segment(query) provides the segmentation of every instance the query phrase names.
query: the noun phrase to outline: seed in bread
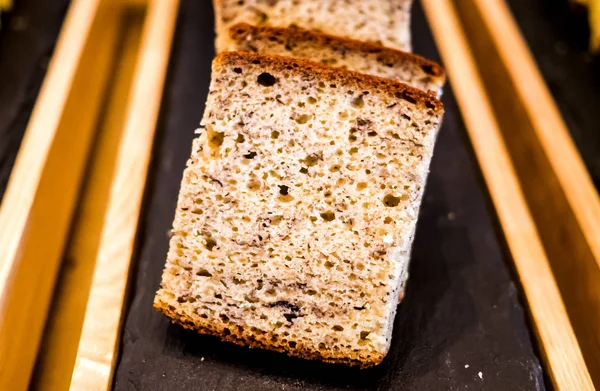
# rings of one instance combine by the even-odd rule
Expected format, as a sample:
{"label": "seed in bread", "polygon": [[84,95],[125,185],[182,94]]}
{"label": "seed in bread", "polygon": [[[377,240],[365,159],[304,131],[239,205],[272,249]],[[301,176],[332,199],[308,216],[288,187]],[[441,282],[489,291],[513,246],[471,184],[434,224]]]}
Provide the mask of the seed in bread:
{"label": "seed in bread", "polygon": [[407,275],[410,249],[436,135],[444,111],[441,103],[432,95],[394,81],[286,57],[227,51],[214,59],[211,84],[199,138],[194,141],[192,154],[183,176],[168,257],[154,306],[183,326],[239,344],[285,352],[293,356],[366,367],[380,363],[388,351],[396,309]]}
{"label": "seed in bread", "polygon": [[244,22],[254,25],[266,25],[282,27],[297,26],[312,30],[317,30],[330,34],[378,44],[405,51],[411,51],[410,34],[410,12],[413,0],[350,0],[338,1],[304,0],[212,0],[216,17],[216,28],[217,32],[216,47],[217,52],[232,50],[228,32],[231,26],[240,22]]}
{"label": "seed in bread", "polygon": [[298,28],[284,28],[264,26],[254,26],[244,23],[240,23],[230,27],[230,38],[235,51],[246,51],[302,58],[332,66],[396,80],[426,91],[433,91],[440,96],[445,82],[445,73],[442,67],[436,63],[413,54],[372,44],[334,36]]}

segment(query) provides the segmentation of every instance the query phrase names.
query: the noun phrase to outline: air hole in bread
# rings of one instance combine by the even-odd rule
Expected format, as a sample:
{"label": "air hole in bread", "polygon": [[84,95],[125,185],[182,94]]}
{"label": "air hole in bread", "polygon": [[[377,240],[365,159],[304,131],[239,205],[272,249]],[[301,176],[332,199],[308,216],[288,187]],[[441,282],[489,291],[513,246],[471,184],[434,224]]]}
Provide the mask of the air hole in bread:
{"label": "air hole in bread", "polygon": [[386,194],[388,195],[384,196],[383,201],[384,205],[388,207],[397,207],[402,199],[402,197],[397,197],[391,194]]}
{"label": "air hole in bread", "polygon": [[363,95],[359,95],[358,97],[354,98],[351,102],[352,107],[357,108],[363,108],[364,106],[364,104]]}
{"label": "air hole in bread", "polygon": [[305,164],[309,167],[316,166],[318,163],[319,159],[317,155],[315,154],[310,154],[312,155],[307,155],[301,162]]}
{"label": "air hole in bread", "polygon": [[212,277],[212,273],[205,269],[200,269],[196,274],[197,276],[206,277]]}
{"label": "air hole in bread", "polygon": [[210,251],[214,250],[213,249],[217,244],[217,243],[214,239],[210,237],[206,237],[205,240],[205,247]]}
{"label": "air hole in bread", "polygon": [[306,114],[303,114],[296,118],[295,117],[295,121],[299,124],[306,124],[308,121],[310,117]]}
{"label": "air hole in bread", "polygon": [[261,85],[266,87],[270,87],[276,84],[277,82],[277,78],[270,74],[271,73],[263,72],[257,78],[257,83]]}
{"label": "air hole in bread", "polygon": [[223,143],[224,141],[224,133],[222,132],[217,132],[213,130],[212,126],[207,125],[206,130],[207,128],[207,133],[208,143],[209,147],[214,150],[218,150]]}
{"label": "air hole in bread", "polygon": [[279,185],[279,193],[284,196],[288,195],[289,189],[289,187],[285,185]]}
{"label": "air hole in bread", "polygon": [[332,211],[328,211],[320,213],[321,218],[324,220],[329,222],[334,220],[335,218],[335,213]]}
{"label": "air hole in bread", "polygon": [[257,179],[251,179],[247,184],[247,188],[252,191],[257,191],[261,189],[261,182]]}

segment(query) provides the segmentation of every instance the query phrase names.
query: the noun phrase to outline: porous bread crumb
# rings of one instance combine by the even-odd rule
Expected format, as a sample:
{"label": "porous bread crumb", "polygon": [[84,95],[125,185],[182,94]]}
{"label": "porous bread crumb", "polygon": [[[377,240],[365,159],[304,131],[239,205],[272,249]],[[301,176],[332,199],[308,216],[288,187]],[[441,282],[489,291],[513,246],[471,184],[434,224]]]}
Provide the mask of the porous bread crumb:
{"label": "porous bread crumb", "polygon": [[445,72],[442,67],[435,63],[414,54],[367,43],[297,28],[286,28],[263,26],[254,26],[244,23],[239,23],[231,27],[229,33],[231,40],[231,45],[229,49],[237,51],[248,51],[269,54],[281,55],[312,60],[323,64],[396,80],[426,91],[433,91],[440,97],[445,80]]}
{"label": "porous bread crumb", "polygon": [[155,307],[183,326],[240,344],[280,351],[296,356],[365,367],[380,363],[389,349],[395,310],[407,276],[408,258],[437,130],[443,113],[442,104],[431,95],[396,82],[283,57],[231,52],[222,54],[214,60],[211,85],[203,120],[204,132],[194,141],[192,154],[183,177],[169,253]]}
{"label": "porous bread crumb", "polygon": [[230,27],[236,23],[243,22],[255,25],[264,25],[282,27],[298,26],[308,29],[321,31],[325,33],[377,44],[405,51],[411,51],[410,32],[410,12],[413,0],[340,0],[334,1],[306,0],[212,0],[216,17],[216,47],[217,53],[231,49],[228,32]]}

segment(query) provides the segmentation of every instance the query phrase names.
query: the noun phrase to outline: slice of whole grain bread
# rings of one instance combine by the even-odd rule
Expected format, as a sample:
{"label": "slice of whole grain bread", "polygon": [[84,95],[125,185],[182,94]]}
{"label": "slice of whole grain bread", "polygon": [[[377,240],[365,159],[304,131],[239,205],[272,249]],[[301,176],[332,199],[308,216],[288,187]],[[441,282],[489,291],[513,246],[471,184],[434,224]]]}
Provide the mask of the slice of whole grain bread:
{"label": "slice of whole grain bread", "polygon": [[212,79],[199,138],[194,141],[192,154],[183,177],[170,246],[160,290],[156,294],[154,306],[180,325],[236,343],[284,352],[294,356],[367,367],[380,363],[389,350],[393,321],[407,275],[410,249],[436,136],[443,114],[443,105],[432,95],[393,81],[292,58],[229,51],[218,56],[213,63]]}
{"label": "slice of whole grain bread", "polygon": [[287,56],[306,59],[322,63],[330,66],[343,68],[399,81],[420,89],[433,91],[440,96],[445,82],[445,71],[436,63],[414,54],[359,41],[328,35],[315,31],[311,31],[298,28],[285,28],[265,26],[254,26],[244,23],[239,23],[231,27],[229,32],[233,50],[240,51],[246,51]]}
{"label": "slice of whole grain bread", "polygon": [[329,1],[317,0],[212,0],[216,17],[216,53],[232,49],[228,33],[231,26],[242,21],[254,25],[266,25],[282,27],[297,26],[312,30],[318,30],[328,34],[374,43],[405,51],[411,51],[410,34],[410,11],[413,0],[333,0]]}

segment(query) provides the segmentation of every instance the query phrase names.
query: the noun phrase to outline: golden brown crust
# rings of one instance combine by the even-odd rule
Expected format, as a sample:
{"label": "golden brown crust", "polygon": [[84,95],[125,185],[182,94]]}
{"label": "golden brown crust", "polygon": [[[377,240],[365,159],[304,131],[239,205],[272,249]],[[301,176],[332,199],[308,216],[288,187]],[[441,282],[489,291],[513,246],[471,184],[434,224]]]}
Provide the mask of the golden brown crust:
{"label": "golden brown crust", "polygon": [[213,62],[213,67],[229,66],[262,65],[267,65],[276,70],[287,71],[294,69],[295,72],[302,73],[308,76],[315,74],[319,76],[319,80],[343,84],[355,84],[362,90],[377,89],[385,91],[397,98],[416,104],[421,104],[430,109],[436,114],[442,114],[444,110],[442,102],[438,100],[433,92],[426,92],[396,81],[339,68],[332,68],[307,60],[275,55],[267,55],[248,52],[223,52],[216,57]]}
{"label": "golden brown crust", "polygon": [[238,23],[230,28],[229,34],[231,39],[235,41],[241,41],[245,40],[250,36],[278,40],[293,45],[303,42],[313,42],[320,46],[330,46],[343,49],[371,54],[378,53],[381,63],[388,63],[411,62],[421,67],[424,72],[432,77],[439,78],[442,82],[445,81],[445,71],[439,64],[414,54],[366,42],[326,34],[316,30],[308,30],[297,27],[291,28],[287,28],[264,26],[255,26],[245,23]]}
{"label": "golden brown crust", "polygon": [[267,333],[263,335],[256,334],[240,325],[226,327],[220,322],[210,322],[192,318],[175,307],[164,302],[157,296],[154,302],[154,307],[173,321],[185,328],[203,334],[215,336],[226,342],[231,342],[241,346],[246,346],[285,353],[292,356],[310,360],[320,360],[328,363],[341,364],[366,368],[380,364],[385,357],[383,353],[376,356],[372,353],[369,357],[346,351],[342,352],[322,351],[311,349],[298,343],[293,347],[281,344],[278,340],[276,333]]}

